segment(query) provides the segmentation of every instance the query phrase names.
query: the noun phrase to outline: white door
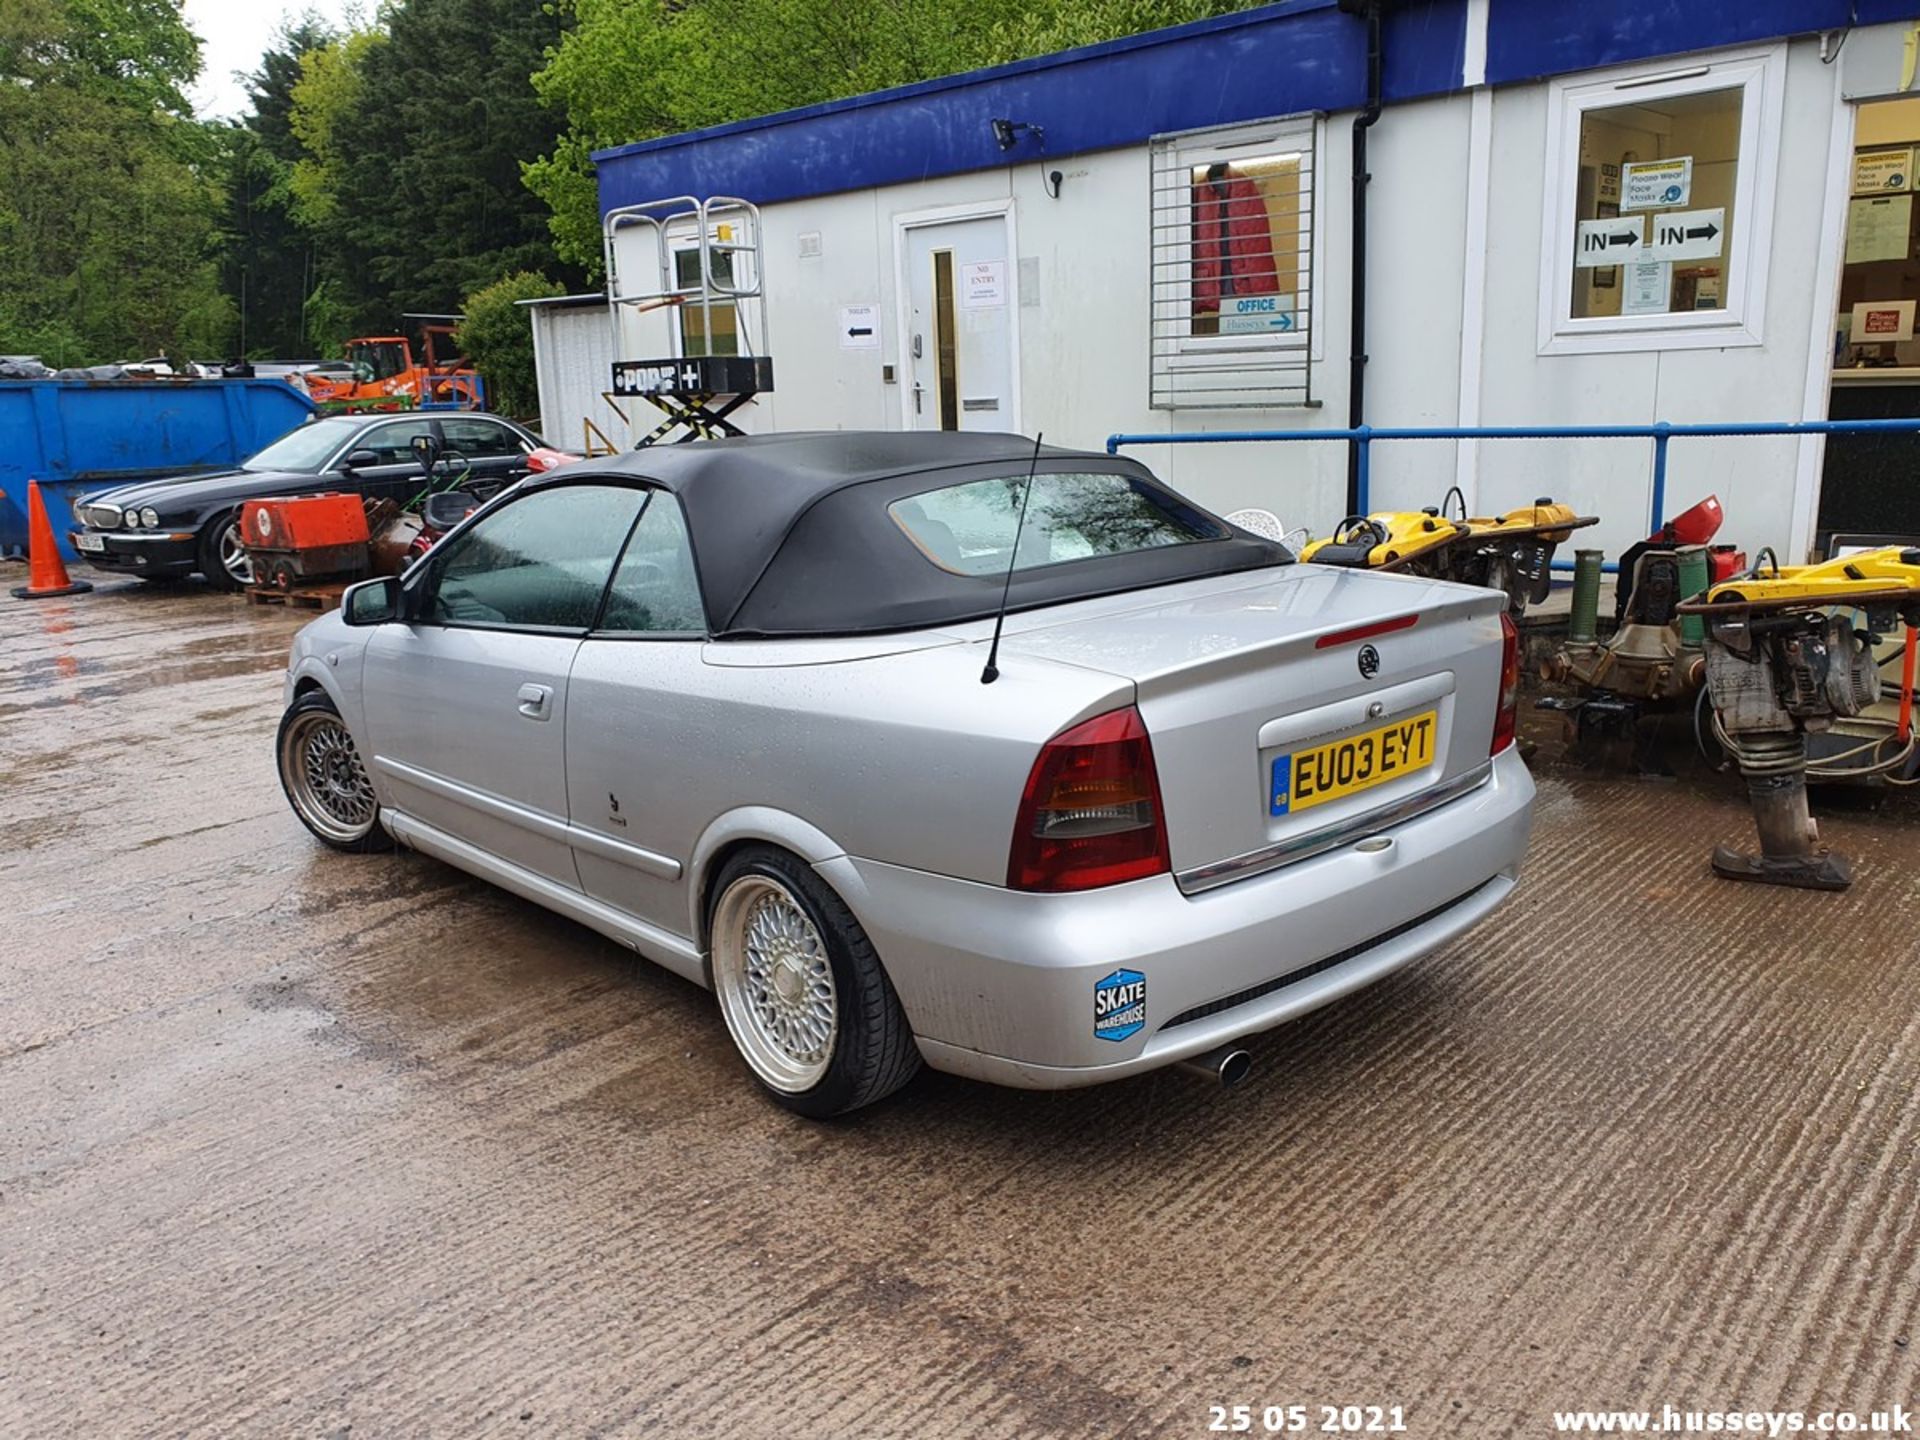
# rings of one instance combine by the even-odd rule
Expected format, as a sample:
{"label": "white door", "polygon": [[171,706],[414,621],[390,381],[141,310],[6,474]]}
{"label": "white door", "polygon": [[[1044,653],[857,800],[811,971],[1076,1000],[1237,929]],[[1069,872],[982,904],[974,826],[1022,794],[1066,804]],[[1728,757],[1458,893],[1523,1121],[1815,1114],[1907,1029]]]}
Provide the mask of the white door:
{"label": "white door", "polygon": [[1014,353],[1014,266],[1005,215],[910,226],[902,233],[908,306],[903,397],[906,427],[918,430],[1010,431],[1018,429]]}

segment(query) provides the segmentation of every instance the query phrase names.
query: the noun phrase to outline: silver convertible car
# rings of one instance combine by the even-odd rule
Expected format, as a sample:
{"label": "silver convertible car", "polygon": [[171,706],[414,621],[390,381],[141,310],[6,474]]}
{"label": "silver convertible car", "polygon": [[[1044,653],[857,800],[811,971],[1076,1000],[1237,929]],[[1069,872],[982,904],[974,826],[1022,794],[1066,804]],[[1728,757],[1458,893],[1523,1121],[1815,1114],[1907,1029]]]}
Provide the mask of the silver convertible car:
{"label": "silver convertible car", "polygon": [[1365,986],[1461,934],[1512,892],[1530,833],[1533,784],[1513,745],[1518,643],[1498,592],[1309,564],[1183,499],[1136,462],[994,435],[819,433],[659,446],[529,479],[476,512],[401,577],[363,582],[295,641],[276,753],[290,803],[319,840],[344,851],[413,847],[580,921],[716,993],[726,1027],[753,1077],[783,1106],[819,1118],[869,1104],[931,1067],[1022,1088],[1079,1087],[1182,1061],[1235,1079],[1247,1061],[1231,1044]]}

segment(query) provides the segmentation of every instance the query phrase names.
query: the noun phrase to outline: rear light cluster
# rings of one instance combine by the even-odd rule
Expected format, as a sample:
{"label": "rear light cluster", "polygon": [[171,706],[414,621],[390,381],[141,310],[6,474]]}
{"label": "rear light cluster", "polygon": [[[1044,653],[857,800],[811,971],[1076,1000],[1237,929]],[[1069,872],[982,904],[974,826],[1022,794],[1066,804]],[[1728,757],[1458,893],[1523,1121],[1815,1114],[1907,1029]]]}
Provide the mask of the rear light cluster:
{"label": "rear light cluster", "polygon": [[1010,889],[1052,893],[1082,891],[1164,873],[1170,868],[1162,804],[1150,739],[1138,710],[1131,706],[1089,719],[1056,736],[1042,749],[1027,780],[1014,832],[1007,877]]}
{"label": "rear light cluster", "polygon": [[1490,748],[1490,755],[1497,755],[1514,743],[1517,719],[1520,671],[1520,645],[1517,627],[1509,615],[1503,612],[1501,618],[1503,644],[1497,709]]}

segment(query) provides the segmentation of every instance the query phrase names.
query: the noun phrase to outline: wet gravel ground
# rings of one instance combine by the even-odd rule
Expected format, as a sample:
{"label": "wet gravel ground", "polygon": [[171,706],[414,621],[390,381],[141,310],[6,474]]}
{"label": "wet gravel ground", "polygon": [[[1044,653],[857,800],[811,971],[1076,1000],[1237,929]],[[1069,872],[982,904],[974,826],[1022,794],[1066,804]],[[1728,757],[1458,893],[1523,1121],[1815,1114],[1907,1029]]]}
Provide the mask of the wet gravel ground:
{"label": "wet gravel ground", "polygon": [[1920,848],[1912,808],[1848,805],[1823,822],[1860,877],[1844,897],[1734,887],[1707,876],[1710,845],[1750,833],[1738,788],[1708,776],[1656,782],[1565,765],[1543,724],[1539,821],[1527,882],[1494,923],[1361,995],[1253,1042],[1255,1078],[1230,1095],[1166,1073],[1087,1092],[1023,1095],[929,1074],[889,1105],[829,1127],[787,1118],[748,1088],[707,996],[581,929],[419,856],[347,858],[319,850],[286,809],[270,764],[285,645],[304,617],[202,592],[107,582],[89,597],[0,605],[0,1436],[1205,1436],[1210,1404],[1403,1405],[1408,1436],[1549,1436],[1556,1408],[1871,1409],[1920,1399],[1915,1307],[1920,1268]]}

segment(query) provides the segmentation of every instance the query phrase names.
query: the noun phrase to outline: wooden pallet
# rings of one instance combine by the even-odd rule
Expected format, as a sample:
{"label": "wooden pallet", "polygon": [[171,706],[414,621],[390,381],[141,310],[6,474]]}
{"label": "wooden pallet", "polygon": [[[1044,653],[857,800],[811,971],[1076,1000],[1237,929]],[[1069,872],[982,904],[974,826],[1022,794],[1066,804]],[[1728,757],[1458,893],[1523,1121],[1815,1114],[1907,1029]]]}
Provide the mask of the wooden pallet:
{"label": "wooden pallet", "polygon": [[323,612],[338,608],[347,582],[336,583],[286,590],[270,587],[249,587],[244,592],[248,602],[255,605],[300,608]]}

